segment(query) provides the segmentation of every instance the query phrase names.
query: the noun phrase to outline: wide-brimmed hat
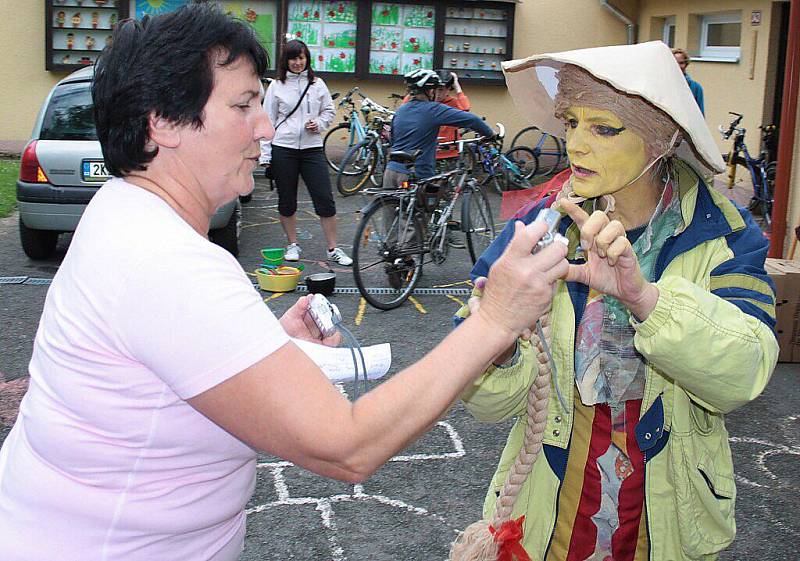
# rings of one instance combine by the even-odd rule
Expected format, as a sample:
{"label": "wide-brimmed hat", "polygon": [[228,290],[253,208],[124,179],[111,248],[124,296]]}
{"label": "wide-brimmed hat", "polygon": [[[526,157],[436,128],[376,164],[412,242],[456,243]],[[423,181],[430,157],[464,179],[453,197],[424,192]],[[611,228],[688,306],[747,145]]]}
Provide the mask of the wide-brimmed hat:
{"label": "wide-brimmed hat", "polygon": [[685,139],[676,150],[676,155],[688,163],[701,175],[715,174],[723,171],[725,165],[704,118],[670,49],[660,40],[640,44],[611,46],[536,55],[523,59],[502,62],[508,88],[520,112],[534,125],[548,133],[561,137],[564,132],[564,122],[554,116],[554,100],[558,86],[558,70],[566,64],[578,66],[620,91],[641,97],[670,116],[683,131]]}

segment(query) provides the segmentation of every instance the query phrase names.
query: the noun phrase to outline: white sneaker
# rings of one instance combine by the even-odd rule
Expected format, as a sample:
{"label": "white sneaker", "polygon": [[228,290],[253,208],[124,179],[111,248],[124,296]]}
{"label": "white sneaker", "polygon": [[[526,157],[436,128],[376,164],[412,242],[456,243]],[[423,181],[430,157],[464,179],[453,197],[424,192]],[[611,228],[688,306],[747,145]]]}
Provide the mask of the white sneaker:
{"label": "white sneaker", "polygon": [[292,243],[287,246],[284,257],[285,261],[298,261],[302,250],[298,244]]}
{"label": "white sneaker", "polygon": [[344,266],[348,266],[352,264],[353,260],[340,248],[337,247],[327,253],[328,260],[334,261],[340,265]]}

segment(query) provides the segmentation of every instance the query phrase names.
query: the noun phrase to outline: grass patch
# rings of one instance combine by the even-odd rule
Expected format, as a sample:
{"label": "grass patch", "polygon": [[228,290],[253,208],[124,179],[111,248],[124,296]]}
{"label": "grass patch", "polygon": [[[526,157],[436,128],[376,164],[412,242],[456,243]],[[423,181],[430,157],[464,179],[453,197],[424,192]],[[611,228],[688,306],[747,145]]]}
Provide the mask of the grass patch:
{"label": "grass patch", "polygon": [[12,213],[16,206],[16,197],[15,184],[18,177],[20,164],[19,160],[12,160],[0,159],[0,218],[6,217]]}

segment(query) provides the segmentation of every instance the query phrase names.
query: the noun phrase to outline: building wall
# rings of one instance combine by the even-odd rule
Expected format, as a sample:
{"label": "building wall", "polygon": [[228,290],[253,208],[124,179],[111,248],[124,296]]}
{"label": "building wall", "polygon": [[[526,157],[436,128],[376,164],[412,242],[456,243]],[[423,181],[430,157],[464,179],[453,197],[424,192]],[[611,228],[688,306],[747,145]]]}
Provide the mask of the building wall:
{"label": "building wall", "polygon": [[[740,11],[742,20],[741,53],[739,62],[708,62],[693,60],[688,69],[689,74],[703,86],[706,120],[711,130],[715,132],[719,124],[728,125],[732,118],[727,111],[733,111],[745,115],[742,125],[748,130],[748,146],[757,151],[760,142],[758,126],[771,119],[772,90],[767,91],[768,80],[774,85],[774,72],[770,72],[769,61],[770,32],[772,20],[772,0],[641,0],[639,16],[639,41],[658,39],[662,37],[663,18],[674,15],[676,23],[675,38],[676,46],[684,48],[694,57],[700,36],[696,20],[696,15],[727,11]],[[763,20],[759,26],[750,26],[750,15],[753,10],[761,10]],[[722,153],[728,152],[729,144],[718,133],[714,137]]]}
{"label": "building wall", "polygon": [[[533,54],[623,43],[627,41],[626,28],[624,24],[601,6],[598,0],[585,0],[570,2],[555,0],[528,0],[516,6],[513,57],[524,58]],[[506,126],[508,139],[528,124],[522,119],[505,87],[497,86],[482,86],[478,84],[466,84],[463,89],[470,99],[473,112],[484,117],[491,126],[500,121]],[[360,86],[379,103],[386,103],[390,92],[403,93],[403,84],[400,78],[387,81],[371,80]],[[327,79],[331,91],[347,91],[353,85],[351,80],[343,79]],[[635,0],[618,1],[615,5],[624,10],[627,15],[636,22]]]}
{"label": "building wall", "polygon": [[[28,138],[38,109],[52,86],[66,73],[47,72],[44,68],[45,30],[44,1],[0,2],[0,52],[14,52],[15,56],[7,58],[0,81],[0,105],[3,109],[3,117],[0,121],[0,141],[20,141]],[[537,53],[622,43],[626,42],[626,29],[624,24],[600,6],[599,0],[584,0],[573,2],[564,2],[556,0],[529,0],[517,5],[514,38],[514,57],[521,58]],[[504,86],[465,85],[465,91],[471,98],[474,112],[486,117],[488,123],[504,122],[510,136],[527,124],[521,120]],[[359,85],[379,103],[388,103],[387,97],[390,92],[403,92],[402,79],[393,80],[373,79]],[[347,91],[355,82],[350,78],[332,78],[328,80],[331,91]],[[637,0],[617,0],[616,4],[635,20],[636,15],[633,11]]]}
{"label": "building wall", "polygon": [[67,73],[53,73],[45,71],[45,4],[42,0],[19,2],[4,1],[0,2],[0,52],[5,53],[3,67],[0,73],[0,141],[11,141],[17,144],[29,138],[37,114],[42,103],[54,84]]}

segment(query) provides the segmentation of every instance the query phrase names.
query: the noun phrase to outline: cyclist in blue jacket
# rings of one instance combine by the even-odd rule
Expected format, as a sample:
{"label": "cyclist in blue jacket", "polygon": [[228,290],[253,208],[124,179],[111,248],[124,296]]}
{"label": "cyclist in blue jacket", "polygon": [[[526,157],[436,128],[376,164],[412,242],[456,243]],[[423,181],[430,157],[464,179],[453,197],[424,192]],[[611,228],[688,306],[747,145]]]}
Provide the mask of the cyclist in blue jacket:
{"label": "cyclist in blue jacket", "polygon": [[[482,135],[492,137],[495,133],[483,120],[471,113],[459,110],[435,101],[435,89],[443,85],[437,73],[428,69],[418,69],[405,74],[404,79],[412,98],[398,109],[392,123],[392,151],[402,151],[411,152],[422,150],[421,154],[415,163],[415,173],[420,180],[435,175],[435,156],[439,127],[445,125],[467,128],[473,130]],[[410,171],[405,164],[389,161],[384,178],[384,186],[388,188],[397,186],[406,179]]]}

